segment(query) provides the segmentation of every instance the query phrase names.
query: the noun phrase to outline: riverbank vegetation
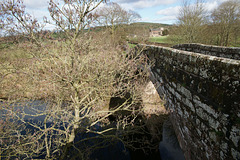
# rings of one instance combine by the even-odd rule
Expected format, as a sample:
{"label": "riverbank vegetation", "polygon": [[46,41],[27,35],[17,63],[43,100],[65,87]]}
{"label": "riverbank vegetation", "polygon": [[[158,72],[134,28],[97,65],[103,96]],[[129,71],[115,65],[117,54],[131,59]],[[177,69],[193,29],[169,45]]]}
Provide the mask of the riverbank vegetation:
{"label": "riverbank vegetation", "polygon": [[[141,131],[146,125],[138,118],[142,116],[142,100],[141,95],[147,82],[147,58],[141,55],[141,51],[134,51],[129,49],[122,36],[118,36],[119,32],[114,33],[109,29],[92,32],[87,28],[100,16],[93,13],[104,0],[94,1],[88,1],[76,0],[64,1],[60,4],[51,0],[49,4],[49,10],[52,20],[45,19],[45,23],[50,23],[56,26],[56,32],[42,30],[43,25],[26,12],[22,0],[14,1],[9,0],[1,2],[1,26],[9,35],[1,39],[0,69],[0,96],[1,100],[0,111],[0,159],[16,158],[21,159],[30,159],[34,158],[43,159],[87,159],[96,148],[101,148],[115,140],[121,141],[128,146],[132,146],[136,149],[141,149],[141,145],[149,144],[153,146],[149,137],[144,141],[140,139],[132,139],[138,142],[139,146],[134,146],[127,134]],[[90,146],[86,145],[86,141],[90,142]],[[123,30],[119,26],[118,31]],[[81,138],[82,134],[86,135]]]}
{"label": "riverbank vegetation", "polygon": [[[22,0],[6,0],[0,3],[0,27],[6,36],[0,38],[0,153],[0,159],[11,159],[15,158],[26,159],[36,158],[41,159],[87,159],[95,149],[109,145],[114,140],[118,140],[133,150],[138,149],[144,149],[149,155],[153,149],[158,149],[161,133],[161,123],[166,118],[166,114],[151,116],[153,106],[148,105],[148,109],[143,109],[145,99],[153,104],[149,97],[142,97],[146,85],[148,81],[147,65],[148,59],[137,50],[133,50],[135,45],[126,42],[156,44],[169,46],[180,43],[200,43],[225,46],[240,46],[240,20],[239,1],[231,0],[224,2],[214,11],[206,12],[202,1],[197,0],[194,5],[185,0],[178,16],[178,23],[174,25],[169,25],[149,23],[131,23],[140,17],[137,13],[125,10],[115,3],[109,3],[99,9],[99,5],[107,2],[103,0],[70,0],[57,3],[51,0],[49,4],[49,11],[51,19],[44,18],[44,22],[39,22],[26,12]],[[169,32],[168,36],[149,38],[149,30],[165,26]],[[55,26],[55,30],[43,30],[46,23]],[[162,106],[164,102],[157,98],[157,103]],[[87,140],[93,145],[86,145]],[[101,26],[91,27],[96,24]],[[153,141],[154,137],[158,141]]]}

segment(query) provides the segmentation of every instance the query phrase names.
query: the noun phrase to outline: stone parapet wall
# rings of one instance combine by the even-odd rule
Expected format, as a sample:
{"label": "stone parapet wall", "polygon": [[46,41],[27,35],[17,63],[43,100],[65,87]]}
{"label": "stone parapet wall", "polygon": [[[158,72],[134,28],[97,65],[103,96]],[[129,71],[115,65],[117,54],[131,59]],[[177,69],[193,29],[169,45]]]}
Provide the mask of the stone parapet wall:
{"label": "stone parapet wall", "polygon": [[165,107],[171,112],[171,119],[181,147],[183,150],[186,159],[240,159],[240,73],[240,61],[238,60],[224,58],[184,51],[171,48],[143,45],[139,45],[138,47],[143,48],[143,53],[147,55],[153,64],[150,69],[151,75],[150,77],[156,88],[161,98],[165,99],[166,103]]}
{"label": "stone parapet wall", "polygon": [[201,53],[206,55],[210,55],[220,57],[228,58],[238,60],[240,60],[240,48],[234,47],[225,47],[215,46],[199,44],[179,44],[172,47],[173,48],[181,50],[193,52],[197,53]]}

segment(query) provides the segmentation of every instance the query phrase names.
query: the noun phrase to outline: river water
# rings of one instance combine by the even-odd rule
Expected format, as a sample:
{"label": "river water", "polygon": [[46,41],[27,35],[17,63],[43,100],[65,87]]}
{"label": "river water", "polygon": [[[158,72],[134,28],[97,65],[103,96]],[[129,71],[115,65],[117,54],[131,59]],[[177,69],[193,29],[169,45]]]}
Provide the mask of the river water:
{"label": "river water", "polygon": [[[159,145],[159,149],[160,153],[159,160],[184,160],[183,152],[182,152],[180,147],[179,146],[176,136],[174,132],[171,124],[169,120],[166,120],[163,125],[163,134],[162,140]],[[131,152],[127,149],[125,148],[123,143],[117,140],[113,143],[108,142],[110,143],[105,147],[100,149],[95,150],[90,156],[91,160],[134,160],[137,159],[132,157],[138,157],[138,152]],[[40,101],[34,101],[30,102],[27,102],[26,105],[28,107],[21,107],[23,103],[19,104],[14,104],[16,105],[15,109],[18,110],[24,108],[24,112],[28,114],[36,115],[38,113],[39,114],[40,112],[45,110],[47,106],[47,104]],[[36,116],[38,117],[30,116],[26,116],[25,115],[24,120],[34,121],[38,121],[43,122],[45,118],[44,114],[41,116]],[[89,133],[81,133],[76,136],[75,141],[77,141],[82,138],[91,137],[97,136],[96,135]],[[91,141],[85,141],[87,142],[83,145],[89,146],[94,145]],[[0,117],[4,117],[4,111],[0,109]],[[48,125],[51,125],[51,122],[49,120]],[[45,156],[40,156],[42,157],[38,157],[38,158],[42,158]],[[140,156],[137,160],[141,160]],[[143,160],[147,158],[146,157],[142,158]],[[35,106],[32,108],[28,106],[30,106]],[[1,105],[5,105],[2,102]],[[38,112],[36,113],[36,107]],[[30,128],[32,127],[27,127]]]}

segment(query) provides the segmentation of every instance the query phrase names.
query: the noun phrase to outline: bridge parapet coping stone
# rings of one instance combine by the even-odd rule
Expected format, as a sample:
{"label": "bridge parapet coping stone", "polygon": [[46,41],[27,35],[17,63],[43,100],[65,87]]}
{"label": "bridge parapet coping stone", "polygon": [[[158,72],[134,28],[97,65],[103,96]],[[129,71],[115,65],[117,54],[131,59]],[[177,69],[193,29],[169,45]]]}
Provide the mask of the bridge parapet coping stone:
{"label": "bridge parapet coping stone", "polygon": [[[172,48],[149,45],[139,45],[138,47],[142,49],[144,55],[145,53],[153,64],[150,68],[152,73],[150,78],[153,82],[160,96],[166,100],[166,107],[171,113],[171,119],[180,144],[184,152],[186,159],[240,159],[240,98],[240,48],[231,48],[201,45],[202,44],[181,44]],[[222,57],[223,53],[227,55]]]}

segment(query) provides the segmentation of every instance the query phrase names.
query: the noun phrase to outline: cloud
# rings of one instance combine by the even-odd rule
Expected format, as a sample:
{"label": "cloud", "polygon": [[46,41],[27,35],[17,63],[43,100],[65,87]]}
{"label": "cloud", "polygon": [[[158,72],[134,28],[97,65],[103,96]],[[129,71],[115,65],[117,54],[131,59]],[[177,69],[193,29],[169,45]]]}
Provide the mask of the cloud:
{"label": "cloud", "polygon": [[170,24],[174,24],[176,20],[176,17],[174,16],[164,16],[156,18],[145,17],[140,20],[140,22],[148,22],[157,23]]}
{"label": "cloud", "polygon": [[33,17],[39,19],[37,20],[42,20],[45,15],[47,17],[50,18],[50,15],[48,10],[47,9],[45,10],[41,10],[31,9],[27,9],[27,13],[31,14]]}
{"label": "cloud", "polygon": [[175,16],[178,15],[179,11],[179,8],[180,10],[181,6],[174,6],[176,7],[171,7],[160,10],[156,13],[159,15],[171,16]]}
{"label": "cloud", "polygon": [[138,2],[140,0],[115,0],[116,3],[129,3]]}
{"label": "cloud", "polygon": [[27,8],[32,9],[36,9],[47,8],[48,6],[48,0],[24,0],[24,4],[25,4]]}
{"label": "cloud", "polygon": [[[181,7],[182,6],[177,6],[173,7],[169,7],[164,9],[162,9],[157,12],[157,15],[161,15],[162,17],[157,20],[162,21],[176,21],[177,18],[176,18],[178,14]],[[214,0],[216,1],[214,1],[203,3],[204,7],[208,13],[212,11],[213,9],[217,8],[219,4],[218,1]]]}
{"label": "cloud", "polygon": [[176,23],[178,12],[179,14],[179,8],[180,10],[181,6],[176,6],[174,7],[170,7],[163,9],[159,10],[157,13],[157,15],[161,16],[160,17],[156,19],[158,21],[162,23],[173,24],[175,21]]}
{"label": "cloud", "polygon": [[44,16],[49,17],[48,6],[48,1],[50,0],[24,0],[24,5],[26,6],[26,10],[28,14],[34,15],[32,16],[40,21],[42,21],[42,20]]}
{"label": "cloud", "polygon": [[49,23],[46,24],[44,29],[48,30],[52,30],[56,29],[56,26],[51,24],[47,24]]}
{"label": "cloud", "polygon": [[175,3],[178,0],[115,0],[115,2],[123,5],[128,5],[133,7],[130,8],[139,9],[146,8],[156,6],[163,5],[167,5]]}
{"label": "cloud", "polygon": [[204,7],[205,7],[207,11],[211,11],[216,8],[218,7],[219,3],[217,1],[213,1],[213,2],[204,3]]}

